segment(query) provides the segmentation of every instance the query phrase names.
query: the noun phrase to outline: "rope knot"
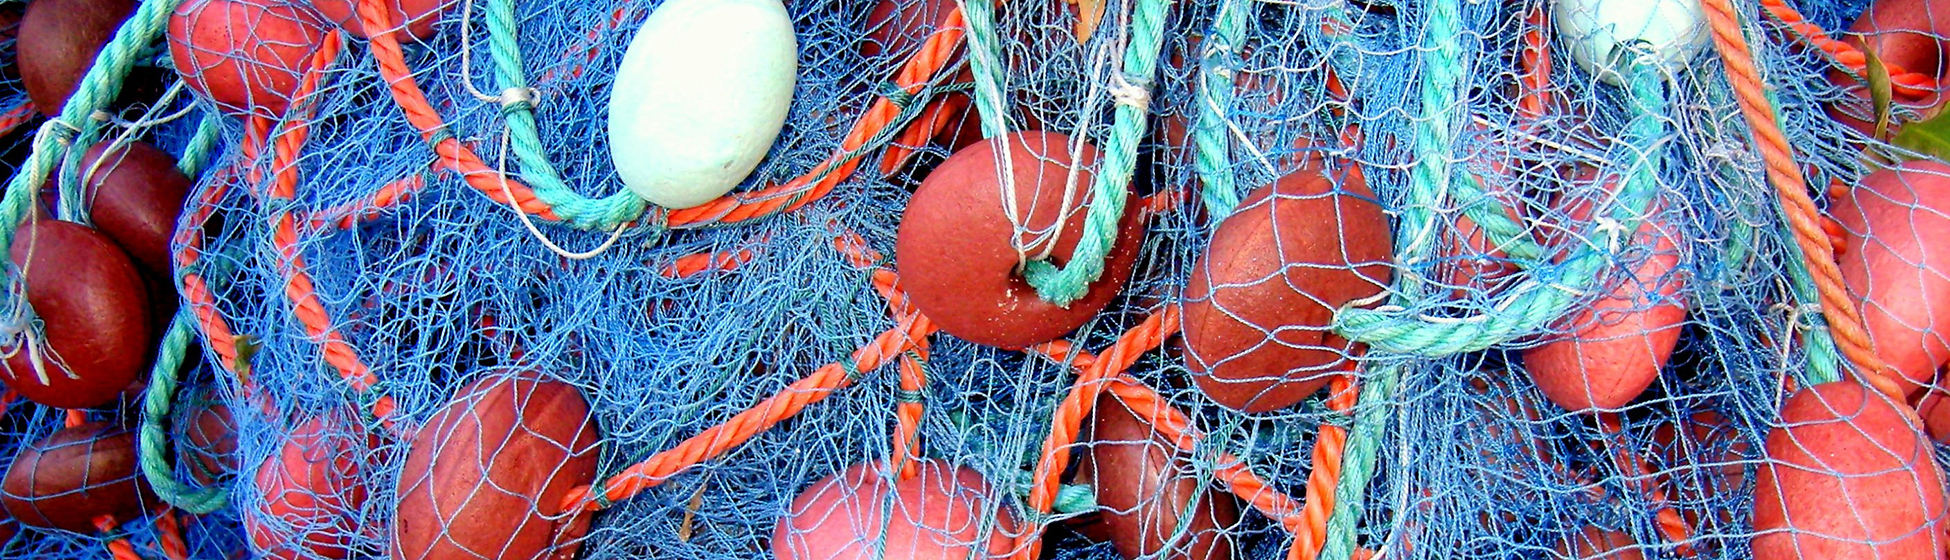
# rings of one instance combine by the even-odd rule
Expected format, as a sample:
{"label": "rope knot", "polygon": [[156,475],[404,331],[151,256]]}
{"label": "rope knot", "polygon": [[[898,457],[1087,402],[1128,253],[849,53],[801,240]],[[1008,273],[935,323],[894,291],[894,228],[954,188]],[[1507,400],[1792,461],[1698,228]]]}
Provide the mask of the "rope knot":
{"label": "rope knot", "polygon": [[877,88],[877,94],[889,100],[897,109],[906,109],[914,100],[914,95],[894,82],[890,81],[881,81]]}
{"label": "rope knot", "polygon": [[72,145],[73,141],[80,134],[80,129],[58,117],[49,119],[42,124],[37,134],[42,137],[51,138],[63,147]]}
{"label": "rope knot", "polygon": [[514,111],[531,110],[537,106],[536,102],[539,96],[539,91],[535,88],[523,86],[517,86],[502,90],[495,98],[499,104],[504,114]]}
{"label": "rope knot", "polygon": [[1148,110],[1151,99],[1150,87],[1152,83],[1148,79],[1119,72],[1112,75],[1112,80],[1110,92],[1116,103],[1144,111]]}

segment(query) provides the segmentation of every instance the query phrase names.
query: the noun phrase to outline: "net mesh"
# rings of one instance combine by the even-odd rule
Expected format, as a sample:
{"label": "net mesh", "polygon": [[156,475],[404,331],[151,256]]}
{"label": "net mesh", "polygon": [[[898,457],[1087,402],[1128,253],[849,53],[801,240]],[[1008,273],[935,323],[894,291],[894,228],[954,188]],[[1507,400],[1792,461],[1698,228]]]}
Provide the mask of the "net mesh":
{"label": "net mesh", "polygon": [[[1785,139],[1818,207],[1848,291],[1902,398],[1823,385],[1856,382],[1817,299],[1818,284],[1743,117],[1742,96],[1700,22],[1696,55],[1672,66],[1617,64],[1611,83],[1570,56],[1579,38],[1560,20],[1655,6],[1687,13],[1685,0],[1283,2],[1114,0],[1084,42],[1076,28],[1097,2],[980,5],[931,0],[791,0],[799,73],[783,131],[730,204],[638,214],[611,161],[607,113],[625,50],[660,2],[551,0],[434,2],[381,0],[408,13],[438,4],[430,34],[405,46],[338,35],[278,63],[299,77],[292,111],[277,119],[224,116],[199,88],[113,105],[80,138],[143,140],[181,157],[214,138],[179,227],[176,289],[195,345],[164,419],[165,472],[227,491],[213,514],[189,515],[157,500],[105,533],[22,527],[0,557],[87,558],[125,547],[142,558],[527,557],[573,542],[580,558],[898,558],[1041,554],[1044,558],[1195,557],[1578,558],[1933,557],[1945,548],[1935,377],[1946,347],[1933,322],[1950,281],[1934,269],[1946,215],[1932,208],[1950,166],[1917,162],[1877,171],[1930,145],[1877,131],[1872,65],[1834,45],[1868,45],[1890,76],[1888,128],[1926,137],[1935,102],[1942,3],[1881,1],[1874,19],[1865,0],[1730,3]],[[1083,236],[1111,234],[1110,295],[1071,312],[1043,302],[1018,270],[1039,259],[1071,267]],[[1077,317],[1059,342],[1014,351],[970,342],[946,305],[988,296],[987,272],[1023,307],[999,317],[1033,327]],[[985,134],[990,129],[1055,131],[1098,152],[1093,178],[1073,178],[1057,157],[951,159]],[[984,203],[1010,221],[956,225],[940,249],[969,271],[904,270],[906,223],[984,215]],[[0,427],[0,463],[75,420],[65,412],[14,398]],[[208,400],[228,406],[237,470],[209,478],[195,413]],[[1124,158],[1133,233],[1082,224],[1121,185],[1097,186]],[[969,63],[959,35],[926,39],[957,11],[995,40],[989,65]],[[9,175],[20,174],[46,117],[24,113],[1,140]],[[1286,401],[1244,414],[1208,390],[1215,375],[1260,381],[1234,397]],[[1217,321],[1241,343],[1208,360],[1196,331]],[[473,401],[477,382],[515,373],[544,381]],[[593,478],[556,464],[590,445],[572,432],[596,427]],[[959,188],[965,205],[918,217],[908,202]],[[86,416],[136,426],[145,406],[134,397]],[[1129,75],[1150,26],[1160,26],[1154,75]],[[173,65],[161,36],[142,44],[137,66]],[[934,57],[942,72],[894,85],[911,60]],[[405,509],[407,488],[429,488],[439,516]],[[1115,140],[1131,114],[1148,129],[1132,146]],[[4,105],[26,106],[16,77],[6,74]],[[1369,239],[1340,237],[1360,220],[1378,220]],[[1007,124],[976,115],[990,96]],[[1930,41],[1857,40],[1903,31]],[[1312,176],[1308,189],[1261,187]],[[184,0],[185,9],[250,2]],[[1928,423],[1890,412],[1920,406]],[[853,150],[858,169],[828,164]]]}

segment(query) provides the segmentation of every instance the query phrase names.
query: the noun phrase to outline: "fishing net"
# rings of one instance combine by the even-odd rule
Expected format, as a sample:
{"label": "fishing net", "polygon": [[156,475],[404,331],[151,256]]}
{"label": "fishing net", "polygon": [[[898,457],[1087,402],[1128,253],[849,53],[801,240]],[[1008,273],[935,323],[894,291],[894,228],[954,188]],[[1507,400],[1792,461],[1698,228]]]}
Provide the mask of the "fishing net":
{"label": "fishing net", "polygon": [[[64,114],[37,116],[8,75],[7,218],[44,197],[62,219],[84,219],[90,193],[36,186],[79,169],[69,147],[122,138],[158,145],[196,179],[172,243],[179,307],[140,395],[72,414],[14,397],[0,427],[0,459],[84,419],[142,432],[143,477],[158,495],[137,514],[87,533],[24,526],[0,551],[6,557],[526,558],[552,551],[590,558],[1389,558],[1837,557],[1929,558],[1945,548],[1943,481],[1931,435],[1909,410],[1934,411],[1946,345],[1935,333],[1937,192],[1950,167],[1922,162],[1880,180],[1864,176],[1930,152],[1938,59],[1849,39],[1908,28],[1910,46],[1948,6],[1922,1],[1879,23],[1858,23],[1867,1],[1280,1],[961,3],[932,0],[791,0],[798,73],[781,134],[733,195],[684,211],[648,206],[617,178],[607,114],[634,33],[664,2],[540,0],[313,2],[226,31],[234,41],[302,17],[361,24],[359,36],[330,27],[284,60],[289,96],[247,98],[255,115],[228,114],[199,86],[245,54],[201,50],[196,79],[147,84],[162,96],[110,105],[129,67],[170,67],[168,15],[248,5],[223,0],[146,1]],[[943,305],[992,296],[980,282],[930,281],[902,233],[909,223],[988,215],[1009,221],[954,228],[926,263],[984,263],[982,235],[1000,232],[1018,325],[1069,313],[1081,323],[1055,340],[979,345]],[[1585,50],[1593,22],[1629,3],[1686,23],[1693,48],[1674,62]],[[916,217],[944,169],[977,177],[975,203]],[[374,34],[386,10],[438,6],[428,21]],[[995,162],[950,157],[1000,135]],[[229,459],[201,441],[235,437]],[[1079,178],[1063,162],[1095,160]],[[1037,145],[1025,129],[1063,135]]]}

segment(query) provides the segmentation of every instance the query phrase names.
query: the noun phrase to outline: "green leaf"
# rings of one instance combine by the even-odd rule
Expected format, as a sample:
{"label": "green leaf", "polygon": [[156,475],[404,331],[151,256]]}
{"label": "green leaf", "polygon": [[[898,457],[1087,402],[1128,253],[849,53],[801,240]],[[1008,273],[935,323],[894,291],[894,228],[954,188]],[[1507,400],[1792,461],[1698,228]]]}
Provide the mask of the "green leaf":
{"label": "green leaf", "polygon": [[1943,113],[1924,121],[1908,123],[1894,136],[1893,143],[1897,146],[1933,157],[1939,160],[1950,161],[1950,113]]}
{"label": "green leaf", "polygon": [[1866,78],[1876,118],[1874,137],[1881,140],[1888,140],[1888,130],[1891,118],[1893,93],[1891,78],[1886,66],[1872,49],[1862,49],[1866,59]]}

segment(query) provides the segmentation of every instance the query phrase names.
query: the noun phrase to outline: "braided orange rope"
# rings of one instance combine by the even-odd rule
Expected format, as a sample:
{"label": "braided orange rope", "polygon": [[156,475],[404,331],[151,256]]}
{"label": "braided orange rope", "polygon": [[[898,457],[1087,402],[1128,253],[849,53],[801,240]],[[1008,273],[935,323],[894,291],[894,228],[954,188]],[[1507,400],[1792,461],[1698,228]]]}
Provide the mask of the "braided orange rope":
{"label": "braided orange rope", "polygon": [[[1761,7],[1770,15],[1789,27],[1801,41],[1827,54],[1833,61],[1847,69],[1859,79],[1866,74],[1867,63],[1865,54],[1855,46],[1841,40],[1834,39],[1819,27],[1806,21],[1805,17],[1781,0],[1760,0]],[[1940,85],[1936,77],[1906,70],[1896,65],[1883,61],[1889,74],[1893,92],[1912,99],[1925,97],[1939,89]],[[1732,14],[1730,5],[1726,12]]]}
{"label": "braided orange rope", "polygon": [[[429,141],[439,140],[433,147],[441,164],[460,173],[468,185],[493,200],[546,220],[559,221],[559,217],[524,184],[497,171],[450,134],[441,134],[447,125],[425,97],[407,65],[388,12],[381,0],[360,0],[357,10],[366,29],[383,30],[370,36],[370,50],[394,100],[410,123]],[[697,207],[671,212],[665,222],[672,227],[739,222],[799,208],[814,202],[851,175],[861,160],[846,157],[888,126],[901,110],[885,97],[877,99],[846,136],[836,154],[810,172],[783,184],[747,193],[734,193]],[[903,65],[894,82],[904,91],[915,93],[954,57],[964,37],[962,13],[958,8],[947,14],[939,30],[928,38],[914,56]]]}
{"label": "braided orange rope", "polygon": [[8,134],[17,128],[36,119],[39,115],[32,105],[29,99],[23,97],[17,104],[3,112],[0,112],[0,135]]}
{"label": "braided orange rope", "polygon": [[1852,364],[1862,381],[1896,400],[1904,400],[1904,392],[1891,377],[1895,371],[1875,354],[1863,325],[1863,320],[1842,279],[1832,245],[1818,223],[1821,214],[1809,196],[1806,180],[1795,160],[1791,145],[1780,127],[1766,93],[1766,85],[1759,73],[1730,0],[1699,0],[1710,23],[1715,46],[1765,164],[1767,175],[1783,206],[1785,215],[1815,283],[1822,309],[1840,352]]}
{"label": "braided orange rope", "polygon": [[1681,555],[1690,556],[1695,552],[1690,542],[1692,529],[1668,501],[1661,485],[1649,482],[1650,474],[1646,465],[1624,434],[1619,416],[1614,413],[1599,413],[1597,416],[1601,430],[1605,435],[1607,449],[1619,473],[1629,484],[1636,479],[1639,493],[1658,509],[1656,516],[1656,527],[1664,538],[1677,546],[1675,551]]}
{"label": "braided orange rope", "polygon": [[[196,265],[201,259],[204,240],[201,227],[182,227],[175,232],[174,244],[183,248],[175,256],[177,270],[181,271],[181,293],[206,341],[205,350],[214,353],[220,366],[237,375],[238,357],[235,337],[215,305],[215,300]],[[216,205],[227,193],[233,172],[227,167],[211,180],[201,196],[191,202],[186,211],[190,216],[183,224],[204,224],[209,219]],[[245,144],[261,142],[260,129],[253,127],[247,127]],[[250,380],[239,377],[241,383],[248,385]]]}
{"label": "braided orange rope", "polygon": [[[1081,370],[1070,391],[1055,409],[1051,422],[1051,430],[1043,445],[1040,458],[1034,470],[1033,485],[1025,505],[1036,515],[1048,514],[1054,505],[1062,471],[1068,464],[1073,444],[1084,420],[1088,418],[1100,396],[1106,389],[1106,380],[1120,373],[1134,363],[1138,357],[1160,346],[1179,326],[1179,309],[1175,306],[1167,306],[1125,333]],[[1038,557],[1041,548],[1040,527],[1033,527],[1016,538],[1013,559],[1030,560]]]}
{"label": "braided orange rope", "polygon": [[1527,28],[1520,53],[1521,74],[1519,78],[1519,94],[1517,106],[1519,115],[1533,120],[1546,114],[1550,90],[1550,76],[1552,65],[1549,48],[1549,5],[1540,3],[1526,18]]}
{"label": "braided orange rope", "polygon": [[898,367],[901,394],[896,409],[896,422],[892,437],[891,462],[899,480],[909,480],[918,474],[918,455],[915,451],[918,447],[918,426],[925,413],[925,406],[921,396],[926,383],[924,364],[928,345],[924,339],[916,342],[914,349],[902,355]]}

